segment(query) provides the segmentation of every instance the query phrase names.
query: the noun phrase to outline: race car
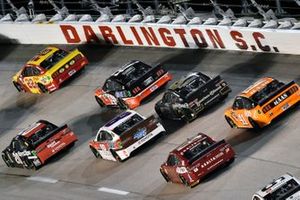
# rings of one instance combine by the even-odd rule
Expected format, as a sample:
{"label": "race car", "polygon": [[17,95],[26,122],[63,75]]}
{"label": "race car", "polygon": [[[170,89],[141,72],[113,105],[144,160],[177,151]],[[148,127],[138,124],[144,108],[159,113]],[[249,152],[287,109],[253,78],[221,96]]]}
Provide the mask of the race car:
{"label": "race car", "polygon": [[63,150],[68,148],[74,145],[77,140],[76,135],[69,129],[67,125],[59,127],[45,120],[41,120],[33,124],[13,138],[10,144],[7,148],[2,151],[2,157],[4,161],[8,167],[15,167],[31,169],[36,169],[43,165],[47,160]]}
{"label": "race car", "polygon": [[171,85],[169,89],[165,92],[163,97],[160,101],[156,103],[155,108],[158,115],[162,118],[166,118],[174,120],[184,120],[189,122],[196,118],[200,112],[212,105],[216,103],[221,101],[226,98],[231,90],[226,82],[222,80],[220,76],[217,76],[212,79],[206,75],[200,72],[193,72],[195,73],[190,73]]}
{"label": "race car", "polygon": [[117,161],[123,161],[129,157],[133,151],[137,149],[149,141],[156,136],[165,132],[165,129],[153,115],[147,118],[132,110],[127,110],[116,117],[100,128],[94,140],[90,141],[89,145],[91,150],[97,158],[101,158],[106,160]]}
{"label": "race car", "polygon": [[156,67],[152,67],[140,61],[131,61],[109,77],[105,82],[102,88],[98,88],[95,92],[95,97],[100,106],[115,107],[123,109],[133,109],[139,106],[142,100],[143,100],[154,92],[154,91],[163,86],[172,79],[171,75],[163,69],[161,65],[157,65]]}
{"label": "race car", "polygon": [[45,93],[50,93],[60,88],[63,82],[67,80],[77,72],[84,68],[88,63],[87,58],[77,49],[70,52],[60,49],[56,47],[47,47],[31,59],[25,65],[17,74],[13,76],[13,84],[19,92],[26,92],[38,94]]}
{"label": "race car", "polygon": [[259,80],[245,90],[239,95],[235,99],[233,105],[225,111],[225,118],[229,125],[233,128],[248,128],[259,129],[271,123],[273,119],[277,117],[283,113],[292,106],[300,101],[300,94],[299,85],[293,81],[289,82],[291,83],[285,84],[273,78],[267,77]]}
{"label": "race car", "polygon": [[273,181],[269,184],[257,192],[253,195],[252,200],[299,200],[300,198],[300,180],[289,174],[285,174]]}
{"label": "race car", "polygon": [[211,173],[222,166],[226,166],[230,164],[234,161],[235,157],[235,153],[232,147],[224,140],[217,142],[215,141],[205,134],[199,133],[199,134],[189,139],[178,147],[169,153],[167,160],[161,165],[160,170],[161,174],[167,182],[179,183],[183,184],[188,187],[192,187],[199,183],[207,174]]}

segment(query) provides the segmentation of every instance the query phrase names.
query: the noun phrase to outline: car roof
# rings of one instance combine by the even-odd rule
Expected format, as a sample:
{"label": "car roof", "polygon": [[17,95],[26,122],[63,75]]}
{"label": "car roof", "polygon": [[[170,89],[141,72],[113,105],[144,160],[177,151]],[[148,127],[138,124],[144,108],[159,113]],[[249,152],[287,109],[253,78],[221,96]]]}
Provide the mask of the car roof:
{"label": "car roof", "polygon": [[261,90],[267,85],[274,80],[276,79],[269,77],[265,77],[263,78],[262,78],[257,81],[248,87],[248,88],[241,92],[239,96],[246,97],[246,98],[250,98],[252,95]]}
{"label": "car roof", "polygon": [[39,121],[34,123],[30,125],[29,126],[29,127],[21,131],[18,135],[20,135],[26,138],[30,137],[32,135],[38,131],[39,130],[46,126],[46,123],[43,121]]}
{"label": "car roof", "polygon": [[256,192],[256,195],[259,195],[260,197],[264,197],[270,193],[276,190],[286,183],[292,179],[296,180],[296,182],[300,183],[298,179],[289,174],[285,174],[280,177],[274,180],[269,184],[265,186],[265,187],[260,190]]}
{"label": "car roof", "polygon": [[55,52],[58,50],[59,50],[59,48],[51,46],[49,47],[48,47],[39,52],[39,53],[26,63],[26,65],[28,65],[39,66],[41,62],[42,62]]}
{"label": "car roof", "polygon": [[180,145],[172,151],[170,153],[182,155],[188,150],[197,145],[202,141],[206,139],[211,139],[210,137],[202,133],[201,133],[197,134],[198,135],[191,137],[193,138],[188,138],[187,141],[186,141]]}
{"label": "car roof", "polygon": [[132,110],[128,110],[124,112],[115,117],[108,122],[102,127],[101,126],[100,130],[109,130],[111,131],[116,127],[126,121],[134,115],[137,114],[140,116],[141,116],[140,114]]}

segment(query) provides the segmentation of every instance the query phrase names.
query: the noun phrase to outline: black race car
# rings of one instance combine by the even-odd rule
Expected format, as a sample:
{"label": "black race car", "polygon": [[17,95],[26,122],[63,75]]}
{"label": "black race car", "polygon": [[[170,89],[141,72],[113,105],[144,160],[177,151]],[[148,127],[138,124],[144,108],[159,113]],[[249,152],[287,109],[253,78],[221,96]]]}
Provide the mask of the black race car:
{"label": "black race car", "polygon": [[198,72],[194,72],[187,75],[183,77],[179,80],[170,86],[170,87],[165,93],[163,97],[160,101],[156,103],[155,108],[158,115],[162,118],[166,118],[174,120],[184,120],[189,122],[196,118],[200,112],[209,106],[222,100],[226,98],[231,90],[226,82],[218,76],[212,79],[206,75],[202,73]]}

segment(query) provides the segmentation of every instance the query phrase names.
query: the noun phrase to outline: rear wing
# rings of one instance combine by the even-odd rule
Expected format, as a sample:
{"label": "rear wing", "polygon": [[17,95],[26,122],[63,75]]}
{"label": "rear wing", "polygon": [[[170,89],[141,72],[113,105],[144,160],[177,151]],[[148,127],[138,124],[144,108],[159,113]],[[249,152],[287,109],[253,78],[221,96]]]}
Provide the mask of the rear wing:
{"label": "rear wing", "polygon": [[128,130],[121,134],[120,138],[122,142],[124,148],[125,148],[129,146],[137,141],[154,130],[156,127],[157,129],[158,119],[153,115],[151,115],[151,116],[144,120],[136,124]]}
{"label": "rear wing", "polygon": [[224,146],[227,144],[225,140],[224,139],[222,140],[217,142],[213,144],[199,153],[195,155],[190,159],[189,159],[188,163],[191,164],[196,161],[198,160],[210,152],[214,150],[219,147]]}
{"label": "rear wing", "polygon": [[280,93],[287,89],[288,88],[295,84],[295,81],[292,81],[282,87],[278,90],[269,95],[267,98],[263,99],[262,100],[258,102],[258,105],[262,106],[276,96]]}
{"label": "rear wing", "polygon": [[38,146],[58,133],[63,130],[69,127],[67,125],[66,123],[64,126],[58,127],[55,129],[51,131],[44,135],[34,142],[29,144],[33,145],[31,146],[34,148],[38,147]]}

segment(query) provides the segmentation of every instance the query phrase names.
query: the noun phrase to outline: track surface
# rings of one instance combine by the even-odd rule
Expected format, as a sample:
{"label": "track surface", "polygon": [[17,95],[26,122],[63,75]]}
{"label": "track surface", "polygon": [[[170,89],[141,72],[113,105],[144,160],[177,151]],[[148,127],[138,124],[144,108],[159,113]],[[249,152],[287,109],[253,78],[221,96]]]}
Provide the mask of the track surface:
{"label": "track surface", "polygon": [[[4,149],[18,132],[32,123],[40,119],[46,119],[60,125],[67,123],[80,138],[74,148],[61,154],[37,171],[31,171],[20,169],[8,169],[1,159],[0,164],[0,199],[6,200],[13,199],[70,199],[74,200],[91,199],[177,199],[214,200],[243,200],[250,199],[253,193],[268,182],[284,173],[289,172],[300,178],[300,161],[299,157],[300,147],[299,121],[300,117],[299,106],[290,111],[270,126],[259,132],[244,130],[232,130],[225,122],[223,113],[226,107],[232,104],[233,97],[254,81],[263,76],[271,76],[276,77],[286,82],[293,79],[300,83],[300,56],[260,54],[214,51],[133,48],[114,48],[93,46],[87,47],[79,47],[89,58],[90,64],[83,73],[60,90],[49,95],[34,95],[18,93],[10,82],[13,74],[43,46],[1,46],[0,57],[0,150]],[[119,112],[117,111],[101,110],[94,99],[93,94],[96,87],[103,84],[105,79],[122,65],[133,59],[139,59],[151,64],[161,62],[173,73],[175,79],[188,72],[199,70],[212,76],[219,74],[229,83],[233,91],[225,101],[206,112],[190,124],[167,122],[168,135],[158,138],[124,163],[116,163],[96,159],[89,150],[88,143],[95,135],[99,127]],[[193,189],[186,188],[180,185],[166,183],[159,173],[159,166],[166,159],[168,152],[189,137],[199,132],[203,132],[218,140],[225,138],[233,145],[237,153],[237,159],[231,166],[211,175]],[[154,112],[154,104],[161,98],[161,90],[136,110],[147,116]],[[29,180],[28,176],[39,176],[59,180],[55,183],[47,183]],[[97,190],[102,187],[130,192],[126,196]]]}

